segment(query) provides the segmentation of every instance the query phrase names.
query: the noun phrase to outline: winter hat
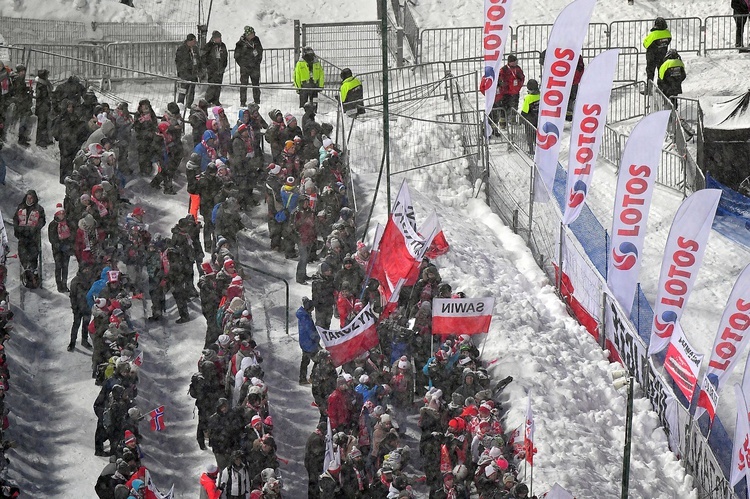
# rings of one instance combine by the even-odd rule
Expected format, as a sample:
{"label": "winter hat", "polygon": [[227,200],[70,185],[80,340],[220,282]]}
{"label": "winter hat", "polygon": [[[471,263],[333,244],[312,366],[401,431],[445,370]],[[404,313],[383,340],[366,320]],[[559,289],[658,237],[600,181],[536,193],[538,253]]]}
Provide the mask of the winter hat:
{"label": "winter hat", "polygon": [[296,136],[293,138],[293,142],[296,143],[302,143],[303,141],[303,140],[300,136]]}
{"label": "winter hat", "polygon": [[263,421],[263,423],[264,425],[272,428],[273,426],[273,420],[271,416],[269,414]]}
{"label": "winter hat", "polygon": [[302,306],[304,309],[309,311],[313,309],[314,305],[312,301],[307,297],[303,297],[302,300]]}
{"label": "winter hat", "polygon": [[218,30],[214,30],[212,33],[212,38],[221,38],[222,35],[221,34]]}
{"label": "winter hat", "polygon": [[138,206],[136,206],[133,210],[132,212],[133,216],[140,217],[138,216],[143,216],[145,215],[145,211],[142,207]]}
{"label": "winter hat", "polygon": [[128,416],[132,419],[136,420],[141,418],[142,414],[139,408],[135,407],[131,407],[128,411]]}
{"label": "winter hat", "polygon": [[504,484],[511,483],[515,482],[515,477],[510,473],[505,473],[505,475],[503,477],[503,482]]}
{"label": "winter hat", "polygon": [[162,134],[165,134],[167,131],[169,127],[169,123],[162,121],[157,126],[158,131]]}
{"label": "winter hat", "polygon": [[95,301],[95,305],[100,308],[104,308],[106,306],[107,302],[108,301],[104,298],[97,298]]}
{"label": "winter hat", "polygon": [[509,54],[507,60],[508,63],[513,62],[517,62],[517,56],[516,56],[513,54]]}
{"label": "winter hat", "polygon": [[498,471],[496,467],[491,464],[485,468],[485,476],[489,478],[490,477]]}
{"label": "winter hat", "polygon": [[92,199],[88,193],[85,193],[81,195],[79,199],[81,203],[88,202]]}
{"label": "winter hat", "polygon": [[93,143],[88,145],[88,156],[91,157],[96,158],[100,158],[103,152],[103,148],[101,144],[97,143]]}
{"label": "winter hat", "polygon": [[146,485],[144,481],[139,479],[137,479],[132,482],[132,489],[138,491],[144,488],[145,488]]}
{"label": "winter hat", "polygon": [[359,383],[361,384],[365,384],[369,383],[370,379],[368,375],[364,374],[359,377]]}
{"label": "winter hat", "polygon": [[234,277],[233,277],[231,281],[231,284],[234,285],[241,285],[242,283],[242,277],[238,275]]}
{"label": "winter hat", "polygon": [[291,126],[293,122],[294,123],[296,124],[297,122],[296,118],[291,114],[286,114],[284,118],[287,126]]}
{"label": "winter hat", "polygon": [[500,470],[505,471],[509,468],[509,464],[507,460],[503,457],[498,457],[495,462],[495,463],[498,467]]}
{"label": "winter hat", "polygon": [[119,281],[120,276],[120,272],[116,270],[111,270],[107,272],[107,282],[110,283],[118,283]]}
{"label": "winter hat", "polygon": [[207,274],[211,274],[215,271],[214,270],[210,262],[203,262],[201,266],[202,270]]}
{"label": "winter hat", "polygon": [[[129,430],[126,430],[124,434],[124,442],[126,445],[131,443],[135,443],[136,442],[136,438],[134,434]],[[134,484],[135,486],[135,481]]]}
{"label": "winter hat", "polygon": [[499,458],[502,454],[502,450],[497,447],[494,446],[490,448],[489,452],[489,456],[493,458],[494,459]]}
{"label": "winter hat", "polygon": [[239,125],[236,131],[236,134],[238,134],[244,131],[247,131],[248,129],[247,125],[243,123],[244,124]]}
{"label": "winter hat", "polygon": [[259,415],[255,414],[251,419],[251,426],[255,426],[256,424],[260,424],[262,423],[262,419]]}
{"label": "winter hat", "polygon": [[211,463],[206,466],[206,473],[210,475],[214,475],[218,473],[218,468],[216,464],[212,463]]}
{"label": "winter hat", "polygon": [[226,271],[229,267],[234,267],[234,262],[232,259],[228,259],[224,261],[223,267]]}
{"label": "winter hat", "polygon": [[288,186],[293,186],[295,183],[295,178],[292,176],[290,176],[286,178],[285,184]]}
{"label": "winter hat", "polygon": [[281,171],[281,166],[277,164],[271,163],[268,167],[269,173],[273,175],[278,175]]}
{"label": "winter hat", "polygon": [[329,147],[333,147],[333,141],[329,138],[327,138],[323,140],[322,144],[325,149],[328,149]]}
{"label": "winter hat", "polygon": [[391,417],[389,414],[384,414],[380,416],[380,422],[383,423],[390,423],[392,422]]}
{"label": "winter hat", "polygon": [[355,458],[360,457],[362,456],[362,452],[356,447],[352,447],[352,448],[349,453],[349,456],[354,459]]}
{"label": "winter hat", "polygon": [[408,360],[406,356],[402,356],[399,361],[398,364],[398,368],[401,369],[407,369],[409,365]]}
{"label": "winter hat", "polygon": [[223,334],[219,336],[217,341],[220,346],[224,347],[228,346],[231,340],[230,336],[225,334]]}
{"label": "winter hat", "polygon": [[478,411],[476,407],[477,406],[468,406],[470,407],[465,407],[463,411],[460,416],[463,417],[473,417],[478,415]]}
{"label": "winter hat", "polygon": [[63,203],[57,203],[56,206],[56,210],[54,214],[55,218],[56,217],[59,215],[63,215],[64,217],[65,211],[62,204]]}
{"label": "winter hat", "polygon": [[287,152],[292,152],[295,146],[295,144],[293,140],[286,140],[284,144],[284,151]]}
{"label": "winter hat", "polygon": [[344,380],[348,383],[352,381],[353,379],[352,375],[348,373],[344,372],[342,376]]}
{"label": "winter hat", "polygon": [[244,29],[244,35],[253,34],[255,34],[255,31],[253,27],[249,26],[245,26]]}

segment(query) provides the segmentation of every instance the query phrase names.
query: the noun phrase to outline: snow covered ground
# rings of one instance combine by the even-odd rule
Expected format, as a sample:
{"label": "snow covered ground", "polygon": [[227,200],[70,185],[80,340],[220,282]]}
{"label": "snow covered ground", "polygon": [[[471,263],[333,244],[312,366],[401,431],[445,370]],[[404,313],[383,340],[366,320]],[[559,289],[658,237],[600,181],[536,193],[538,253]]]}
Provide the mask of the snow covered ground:
{"label": "snow covered ground", "polygon": [[[444,280],[468,295],[493,295],[498,301],[484,356],[497,361],[492,367],[492,377],[514,376],[515,380],[504,392],[502,403],[508,409],[507,428],[520,425],[529,395],[537,418],[537,454],[533,488],[540,493],[557,481],[580,497],[618,497],[625,415],[625,398],[612,387],[610,372],[618,367],[610,365],[592,338],[570,318],[522,241],[480,202],[473,199],[462,168],[452,165],[409,174],[419,222],[436,208],[452,250],[437,262]],[[91,406],[98,391],[90,378],[87,351],[66,352],[70,319],[67,297],[49,289],[24,294],[24,305],[16,320],[16,332],[8,345],[13,387],[7,400],[14,419],[10,434],[20,445],[11,455],[11,477],[20,478],[29,497],[91,497],[94,480],[106,461],[92,455],[95,418]],[[170,323],[146,331],[141,339],[146,356],[141,375],[139,406],[145,411],[162,404],[167,407],[167,432],[153,434],[145,427],[144,459],[162,490],[174,483],[178,498],[195,495],[199,470],[212,459],[210,452],[199,451],[194,439],[195,424],[186,387],[200,352],[205,324],[194,302],[190,314],[198,318],[183,327]],[[288,497],[303,496],[305,472],[301,464],[304,441],[318,419],[307,390],[294,382],[299,355],[293,318],[289,337],[284,332],[283,285],[251,271],[247,286],[252,296],[258,343],[264,352],[280,456],[291,460],[282,467]],[[215,3],[216,29],[232,33],[251,23],[267,46],[291,46],[291,19],[325,22],[374,19],[374,4],[327,0],[313,4],[298,1],[284,11],[268,0],[242,6],[248,20],[235,15],[241,3],[226,0]],[[647,400],[636,399],[631,476],[631,498],[697,498],[689,477],[668,449],[666,439]],[[683,326],[694,345],[705,354],[710,350],[718,320],[736,275],[748,260],[748,253],[714,232]],[[31,148],[26,154],[11,146],[1,153],[10,167],[6,186],[0,186],[0,207],[7,219],[26,188],[36,187],[49,218],[64,192],[56,180],[56,151]],[[72,19],[150,21],[149,12],[128,9],[106,0],[39,2],[33,0],[0,2],[0,15]],[[737,54],[687,58],[689,77],[685,85],[687,96],[729,93],[743,81],[748,62]],[[594,13],[594,21],[680,15],[704,16],[731,13],[726,1],[636,1],[635,8],[619,2],[600,2]],[[653,300],[664,241],[681,196],[666,189],[657,189],[650,217],[643,272],[644,292]],[[416,8],[421,28],[480,24],[481,0],[420,0]],[[147,209],[147,220],[155,231],[165,234],[186,209],[186,191],[172,198],[155,197],[142,180],[133,187],[133,200]],[[255,211],[241,259],[292,279],[293,265],[268,251],[260,207]],[[428,127],[410,130],[403,124],[403,133],[391,135],[397,145],[408,136],[412,143],[393,155],[392,162],[407,163],[414,144],[423,144],[426,151],[457,151],[455,131],[448,126],[438,141]],[[608,226],[614,189],[614,167],[600,165],[589,201],[594,212]],[[551,22],[567,0],[515,1],[513,23]],[[358,194],[365,203],[376,182],[370,164],[355,168]],[[734,404],[730,394],[722,398],[719,413],[726,426],[734,426]],[[310,288],[291,284],[291,312]],[[52,281],[50,247],[45,243],[45,281]],[[365,149],[367,136],[357,137],[355,128],[352,150]],[[22,294],[16,283],[10,291],[17,306]],[[384,222],[385,206],[379,202],[375,217]],[[269,99],[262,106],[263,113],[278,105]],[[133,312],[137,322],[144,319],[137,303]],[[12,263],[9,276],[18,276],[17,264]]]}

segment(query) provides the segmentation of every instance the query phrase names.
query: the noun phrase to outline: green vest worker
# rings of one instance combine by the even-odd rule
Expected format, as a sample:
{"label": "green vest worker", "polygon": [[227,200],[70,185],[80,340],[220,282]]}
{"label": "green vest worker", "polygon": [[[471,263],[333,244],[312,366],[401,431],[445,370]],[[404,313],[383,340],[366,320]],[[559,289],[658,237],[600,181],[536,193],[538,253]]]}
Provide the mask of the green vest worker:
{"label": "green vest worker", "polygon": [[644,38],[643,45],[646,50],[646,56],[647,64],[646,66],[647,80],[653,80],[655,72],[664,59],[668,50],[672,37],[671,32],[667,29],[667,24],[664,18],[658,17],[655,21],[650,33]]}
{"label": "green vest worker", "polygon": [[685,80],[686,74],[684,64],[676,50],[670,49],[667,54],[665,60],[659,69],[657,84],[659,88],[665,96],[670,98],[676,110],[677,104],[676,96],[682,93],[681,83]]}
{"label": "green vest worker", "polygon": [[307,46],[302,48],[300,60],[296,63],[294,71],[293,80],[294,85],[298,90],[300,97],[300,107],[303,107],[306,102],[313,102],[319,92],[324,86],[324,72],[321,64],[311,47]]}
{"label": "green vest worker", "polygon": [[343,109],[346,114],[352,117],[365,112],[363,104],[363,87],[361,82],[357,78],[353,77],[352,72],[349,68],[344,68],[340,74],[342,81],[340,88],[340,100],[342,103]]}
{"label": "green vest worker", "polygon": [[535,127],[537,126],[539,109],[540,94],[538,81],[534,79],[530,79],[527,84],[527,88],[528,92],[522,104],[521,115]]}

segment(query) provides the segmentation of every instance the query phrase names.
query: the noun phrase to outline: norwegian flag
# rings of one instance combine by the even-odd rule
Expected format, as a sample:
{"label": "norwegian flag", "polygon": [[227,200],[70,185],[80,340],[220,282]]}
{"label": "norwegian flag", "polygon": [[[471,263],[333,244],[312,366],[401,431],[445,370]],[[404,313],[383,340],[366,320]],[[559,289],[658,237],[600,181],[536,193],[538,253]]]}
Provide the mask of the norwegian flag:
{"label": "norwegian flag", "polygon": [[164,416],[164,406],[160,406],[150,412],[149,415],[150,426],[152,431],[161,431],[165,429]]}

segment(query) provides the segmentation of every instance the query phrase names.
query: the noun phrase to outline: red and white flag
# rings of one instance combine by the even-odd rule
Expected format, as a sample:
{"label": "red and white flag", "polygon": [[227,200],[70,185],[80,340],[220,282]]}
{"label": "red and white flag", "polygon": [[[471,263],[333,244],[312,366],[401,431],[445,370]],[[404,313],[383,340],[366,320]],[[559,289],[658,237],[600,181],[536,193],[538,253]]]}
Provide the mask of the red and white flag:
{"label": "red and white flag", "polygon": [[686,306],[700,268],[716,211],[721,195],[721,189],[705,189],[695,192],[683,201],[674,218],[668,237],[663,258],[656,298],[648,355],[656,354],[666,348],[669,343],[674,330]]}
{"label": "red and white flag", "polygon": [[446,253],[449,251],[449,245],[446,239],[439,221],[437,213],[433,211],[431,215],[427,218],[418,231],[421,236],[425,238],[427,248],[424,254],[428,258],[433,259]]}
{"label": "red and white flag", "polygon": [[508,439],[508,445],[512,447],[514,456],[519,456],[524,450],[523,423],[510,432]]}
{"label": "red and white flag", "polygon": [[631,312],[634,296],[638,283],[649,212],[665,134],[671,111],[661,111],[644,117],[634,128],[626,143],[622,156],[618,176],[611,233],[611,248],[608,257],[607,284],[612,293],[628,316]]}
{"label": "red and white flag", "polygon": [[678,321],[669,343],[664,361],[664,367],[686,399],[689,407],[696,388],[697,382],[697,378],[704,355],[698,353],[689,343]]}
{"label": "red and white flag", "polygon": [[746,397],[742,387],[738,384],[734,384],[737,409],[737,417],[732,456],[731,470],[730,475],[730,484],[734,486],[746,477],[750,480],[750,423]]}
{"label": "red and white flag", "polygon": [[572,126],[568,164],[568,172],[564,212],[562,223],[568,225],[577,219],[584,205],[586,197],[592,185],[595,165],[601,144],[609,108],[610,95],[619,55],[619,49],[613,49],[601,53],[591,61],[581,80],[575,104]]}
{"label": "red and white flag", "polygon": [[146,494],[145,499],[172,499],[174,496],[174,484],[171,488],[168,493],[164,494],[161,493],[154,483],[151,477],[150,472],[146,468],[143,482],[144,481],[146,485]]}
{"label": "red and white flag", "polygon": [[537,180],[535,184],[535,200],[546,201],[552,189],[557,167],[562,134],[572,85],[582,47],[596,0],[575,0],[565,7],[558,16],[550,33],[545,55],[539,110],[534,162],[538,169]]}
{"label": "red and white flag", "polygon": [[148,418],[150,422],[150,426],[152,431],[160,431],[165,430],[166,426],[164,422],[164,406],[160,406],[155,409],[149,412]]}
{"label": "red and white flag", "polygon": [[318,332],[325,348],[330,352],[332,361],[335,366],[340,366],[352,360],[362,353],[378,345],[378,336],[376,330],[376,322],[377,318],[368,303],[353,320],[342,329],[330,330],[317,326]]}
{"label": "red and white flag", "polygon": [[333,435],[330,420],[330,418],[327,418],[327,431],[325,437],[325,450],[322,474],[328,470],[329,464],[334,463],[337,467],[341,467],[341,457],[340,453],[333,443]]}
{"label": "red and white flag", "polygon": [[[485,96],[485,117],[489,116],[492,110],[496,94],[499,72],[502,66],[503,58],[510,29],[511,9],[512,0],[484,0],[484,26],[483,33],[484,75],[480,83],[480,90]],[[485,121],[486,137],[492,132],[489,123]]]}
{"label": "red and white flag", "polygon": [[436,335],[463,334],[471,335],[484,333],[488,333],[494,308],[495,297],[488,297],[484,298],[433,298],[432,317],[432,333]]}
{"label": "red and white flag", "polygon": [[524,446],[525,458],[528,463],[533,466],[533,458],[536,451],[534,447],[534,436],[535,426],[532,408],[531,407],[531,393],[529,393],[525,420],[524,425]]}
{"label": "red and white flag", "polygon": [[740,274],[735,283],[724,310],[715,339],[707,369],[702,382],[700,394],[695,415],[696,419],[707,411],[711,420],[713,420],[721,389],[738,362],[750,339],[750,283],[750,265],[747,265]]}
{"label": "red and white flag", "polygon": [[137,366],[137,367],[141,367],[143,363],[144,355],[143,351],[139,350],[137,354],[133,360],[133,364]]}
{"label": "red and white flag", "polygon": [[391,215],[386,225],[378,246],[378,259],[374,267],[373,274],[376,278],[388,280],[394,285],[402,278],[407,278],[416,263],[420,262],[426,248],[425,242],[417,232],[415,218],[407,182],[403,182],[393,206]]}
{"label": "red and white flag", "polygon": [[388,296],[385,292],[382,283],[380,290],[386,302],[378,319],[378,323],[383,320],[393,313],[393,311],[397,309],[401,290],[407,279],[400,279],[396,285],[392,287],[390,286],[390,282],[385,283],[388,288]]}

